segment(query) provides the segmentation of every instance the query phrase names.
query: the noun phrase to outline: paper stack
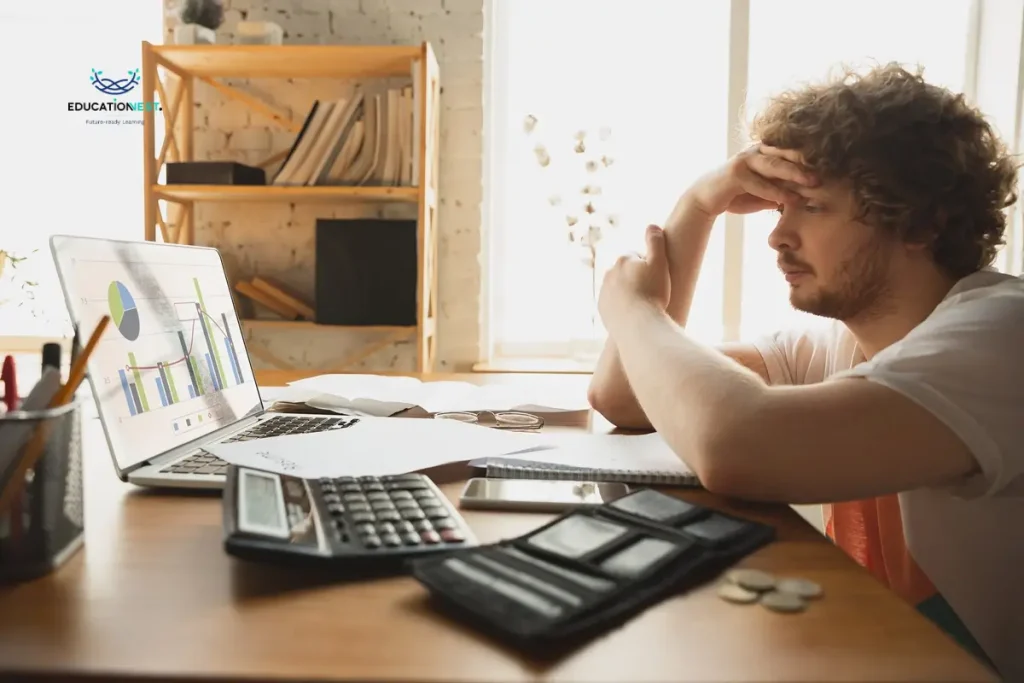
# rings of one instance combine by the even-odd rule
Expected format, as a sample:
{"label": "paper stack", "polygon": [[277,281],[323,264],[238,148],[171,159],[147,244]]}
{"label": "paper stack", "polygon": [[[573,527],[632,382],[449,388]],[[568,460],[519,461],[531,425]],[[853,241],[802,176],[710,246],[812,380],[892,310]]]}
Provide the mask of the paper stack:
{"label": "paper stack", "polygon": [[517,410],[537,412],[558,412],[590,409],[584,396],[552,396],[549,390],[544,390],[544,404],[538,403],[537,390],[504,385],[479,385],[458,381],[422,381],[412,377],[363,374],[326,374],[289,383],[288,389],[276,395],[277,400],[304,403],[314,408],[348,414],[387,417],[416,406],[432,413],[450,411],[483,410]]}

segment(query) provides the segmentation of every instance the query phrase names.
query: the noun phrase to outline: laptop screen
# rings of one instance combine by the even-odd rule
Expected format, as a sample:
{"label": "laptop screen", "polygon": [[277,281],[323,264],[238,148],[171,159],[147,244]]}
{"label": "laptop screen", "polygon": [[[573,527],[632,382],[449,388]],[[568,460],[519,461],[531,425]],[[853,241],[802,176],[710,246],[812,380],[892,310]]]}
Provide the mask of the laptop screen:
{"label": "laptop screen", "polygon": [[89,380],[117,467],[124,469],[263,410],[261,399],[252,372],[223,264],[218,251],[213,248],[64,236],[51,237],[51,248],[72,321],[79,326],[80,343],[83,347],[101,317],[108,313],[112,319],[88,363]]}

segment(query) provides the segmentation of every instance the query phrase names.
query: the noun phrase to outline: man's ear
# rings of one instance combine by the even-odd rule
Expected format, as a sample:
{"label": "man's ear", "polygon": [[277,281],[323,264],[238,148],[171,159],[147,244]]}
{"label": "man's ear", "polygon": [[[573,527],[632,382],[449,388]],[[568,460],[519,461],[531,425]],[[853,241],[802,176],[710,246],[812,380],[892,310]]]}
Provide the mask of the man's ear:
{"label": "man's ear", "polygon": [[911,252],[918,252],[927,251],[932,248],[937,237],[946,227],[948,223],[948,212],[944,209],[940,209],[935,212],[933,217],[928,225],[921,225],[903,240],[904,248]]}

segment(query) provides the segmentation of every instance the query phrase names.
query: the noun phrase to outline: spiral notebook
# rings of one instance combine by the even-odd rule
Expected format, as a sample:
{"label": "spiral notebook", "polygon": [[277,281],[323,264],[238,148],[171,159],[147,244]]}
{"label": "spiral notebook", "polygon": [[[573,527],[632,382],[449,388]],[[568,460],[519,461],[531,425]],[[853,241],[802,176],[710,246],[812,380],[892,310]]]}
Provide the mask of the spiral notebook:
{"label": "spiral notebook", "polygon": [[573,480],[701,487],[699,479],[657,433],[641,435],[623,435],[615,434],[581,435],[563,441],[552,448],[543,448],[510,456],[492,457],[470,463],[483,468],[487,477],[496,478]]}

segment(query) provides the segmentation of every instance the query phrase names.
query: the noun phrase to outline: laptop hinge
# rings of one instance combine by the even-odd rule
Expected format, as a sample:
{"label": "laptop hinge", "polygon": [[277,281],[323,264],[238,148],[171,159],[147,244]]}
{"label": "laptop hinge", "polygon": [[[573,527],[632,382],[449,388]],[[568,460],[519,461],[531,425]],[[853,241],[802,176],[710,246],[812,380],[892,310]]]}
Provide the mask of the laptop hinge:
{"label": "laptop hinge", "polygon": [[242,418],[238,421],[197,438],[131,466],[123,469],[124,474],[128,474],[140,468],[155,465],[161,465],[180,458],[210,443],[221,439],[229,435],[247,428],[253,424],[261,417],[267,414],[265,410]]}

